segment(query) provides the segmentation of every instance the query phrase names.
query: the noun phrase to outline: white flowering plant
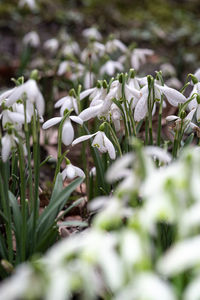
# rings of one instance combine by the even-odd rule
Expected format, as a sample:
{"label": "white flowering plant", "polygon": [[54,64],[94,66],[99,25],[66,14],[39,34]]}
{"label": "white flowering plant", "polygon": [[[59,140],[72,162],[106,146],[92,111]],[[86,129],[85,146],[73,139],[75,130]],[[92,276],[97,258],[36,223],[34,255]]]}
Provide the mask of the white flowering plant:
{"label": "white flowering plant", "polygon": [[[78,173],[79,178],[63,189],[63,176],[60,172],[60,158],[58,158],[58,165],[56,169],[53,190],[47,207],[40,214],[40,201],[39,190],[40,166],[46,163],[49,158],[48,156],[42,163],[40,160],[40,124],[43,120],[44,108],[45,104],[44,99],[39,89],[35,79],[37,72],[34,71],[31,78],[26,83],[22,77],[15,81],[16,87],[3,93],[0,97],[1,113],[1,125],[3,137],[0,140],[1,148],[0,171],[0,213],[1,217],[0,250],[0,256],[5,265],[9,265],[11,269],[17,264],[26,260],[35,253],[43,252],[59,238],[57,223],[59,219],[58,214],[64,207],[70,195],[77,186],[82,182],[84,175],[83,171]],[[1,277],[5,276],[8,270],[1,265],[0,270]],[[61,120],[63,127],[69,118],[68,114]],[[77,177],[71,173],[71,179]]]}
{"label": "white flowering plant", "polygon": [[[145,61],[147,56],[153,56],[153,50],[128,47],[118,39],[111,37],[103,44],[102,36],[95,27],[84,30],[83,35],[88,41],[86,48],[81,51],[79,45],[68,36],[63,37],[64,45],[54,38],[47,40],[44,45],[45,52],[49,52],[49,57],[56,60],[57,68],[57,76],[52,88],[65,84],[70,87],[67,94],[62,96],[55,104],[55,109],[59,109],[59,115],[44,116],[45,101],[37,85],[37,71],[33,72],[30,79],[25,82],[22,77],[15,81],[16,86],[0,95],[1,114],[0,205],[0,254],[2,258],[0,266],[0,274],[2,278],[12,272],[16,265],[27,260],[32,260],[18,267],[14,275],[0,287],[0,299],[73,299],[77,297],[81,299],[182,299],[199,299],[199,220],[199,147],[200,129],[198,125],[200,97],[199,88],[199,70],[194,74],[189,74],[182,89],[178,90],[165,83],[161,71],[140,78],[136,72]],[[43,253],[59,239],[58,229],[59,222],[72,207],[81,202],[82,198],[66,206],[69,196],[84,179],[85,181],[88,210],[91,214],[91,225],[85,231],[72,236],[54,246],[41,258],[34,258],[34,254]],[[58,146],[52,193],[45,209],[41,213],[39,192],[40,166],[48,162],[48,156],[44,161],[40,162],[40,122],[44,131],[58,124]],[[40,39],[33,32],[24,39],[25,45],[32,48],[40,44]],[[83,163],[77,166],[69,160],[74,149],[78,149]],[[166,108],[172,108],[174,114],[166,116]],[[189,85],[192,90],[186,97]],[[63,180],[68,185],[63,189]],[[173,68],[169,71],[174,74]]]}

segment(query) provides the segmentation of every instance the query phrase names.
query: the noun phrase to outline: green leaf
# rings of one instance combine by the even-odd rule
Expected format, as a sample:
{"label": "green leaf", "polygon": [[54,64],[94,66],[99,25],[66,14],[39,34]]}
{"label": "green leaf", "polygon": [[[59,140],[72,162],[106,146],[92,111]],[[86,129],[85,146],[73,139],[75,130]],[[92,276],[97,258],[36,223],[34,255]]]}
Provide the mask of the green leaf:
{"label": "green leaf", "polygon": [[50,204],[51,202],[55,202],[55,200],[58,194],[62,191],[63,187],[63,182],[61,173],[58,173],[52,193],[50,200]]}
{"label": "green leaf", "polygon": [[70,195],[83,180],[83,178],[78,178],[75,180],[66,187],[59,193],[57,195],[54,199],[54,201],[51,201],[48,206],[44,209],[43,213],[40,216],[38,220],[36,231],[39,237],[43,238],[45,234],[51,226],[55,223],[55,219],[59,212],[64,206],[68,200],[68,199]]}
{"label": "green leaf", "polygon": [[73,221],[66,221],[59,224],[58,225],[59,227],[63,226],[70,227],[87,227],[88,225],[88,223],[86,222],[74,220],[75,221],[71,220]]}
{"label": "green leaf", "polygon": [[189,146],[192,142],[194,137],[194,133],[193,133],[189,135],[185,141],[184,146],[185,147]]}
{"label": "green leaf", "polygon": [[0,234],[0,254],[1,258],[8,259],[8,254],[5,242],[5,240],[1,233]]}
{"label": "green leaf", "polygon": [[75,201],[73,201],[73,202],[70,206],[63,211],[61,215],[60,214],[58,218],[57,216],[56,222],[59,220],[65,215],[73,208],[79,205],[85,198],[83,197]]}

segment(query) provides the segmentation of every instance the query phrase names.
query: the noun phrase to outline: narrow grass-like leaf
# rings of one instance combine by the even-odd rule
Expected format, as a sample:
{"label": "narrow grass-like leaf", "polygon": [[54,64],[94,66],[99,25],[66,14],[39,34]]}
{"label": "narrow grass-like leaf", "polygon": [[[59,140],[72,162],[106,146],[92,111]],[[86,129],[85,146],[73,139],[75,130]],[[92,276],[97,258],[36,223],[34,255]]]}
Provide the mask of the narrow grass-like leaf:
{"label": "narrow grass-like leaf", "polygon": [[54,223],[55,219],[59,212],[59,209],[62,209],[66,203],[70,195],[83,180],[83,178],[78,178],[75,180],[61,191],[55,198],[45,209],[38,219],[37,228],[36,230],[38,234],[38,237],[43,236],[52,225]]}
{"label": "narrow grass-like leaf", "polygon": [[87,222],[74,220],[75,221],[71,220],[73,221],[66,221],[59,224],[58,225],[59,227],[63,226],[70,227],[87,227],[88,225],[88,223]]}
{"label": "narrow grass-like leaf", "polygon": [[62,191],[63,187],[63,182],[61,173],[58,173],[52,193],[50,200],[50,203],[54,202],[58,194]]}
{"label": "narrow grass-like leaf", "polygon": [[20,249],[21,235],[22,221],[22,217],[21,212],[18,205],[16,197],[15,197],[11,191],[8,192],[11,207],[12,207],[13,216],[14,226],[14,230],[17,244],[18,248],[19,249]]}

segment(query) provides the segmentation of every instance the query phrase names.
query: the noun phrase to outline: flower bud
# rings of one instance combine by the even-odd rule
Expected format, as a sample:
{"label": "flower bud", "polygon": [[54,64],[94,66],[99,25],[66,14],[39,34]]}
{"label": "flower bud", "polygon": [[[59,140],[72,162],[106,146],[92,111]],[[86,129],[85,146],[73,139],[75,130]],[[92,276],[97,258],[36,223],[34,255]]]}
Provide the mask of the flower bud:
{"label": "flower bud", "polygon": [[135,78],[136,72],[133,68],[131,70],[130,68],[129,74],[130,79],[131,78]]}
{"label": "flower bud", "polygon": [[200,104],[200,95],[197,95],[196,98],[198,104]]}
{"label": "flower bud", "polygon": [[123,78],[124,74],[122,73],[121,73],[118,78],[119,82],[122,83],[123,83]]}
{"label": "flower bud", "polygon": [[183,120],[186,116],[186,112],[185,111],[181,111],[180,118]]}
{"label": "flower bud", "polygon": [[74,97],[75,97],[75,90],[73,89],[72,88],[69,92],[69,96]]}
{"label": "flower bud", "polygon": [[108,85],[106,81],[107,80],[103,80],[103,88],[106,89],[107,89]]}
{"label": "flower bud", "polygon": [[105,122],[103,122],[99,127],[99,131],[104,131],[105,129]]}
{"label": "flower bud", "polygon": [[148,86],[150,87],[154,80],[154,78],[150,75],[148,75],[147,78]]}
{"label": "flower bud", "polygon": [[31,73],[30,78],[35,80],[36,81],[40,80],[39,79],[39,73],[37,69],[34,69]]}
{"label": "flower bud", "polygon": [[98,80],[96,85],[98,89],[100,89],[102,85],[101,81],[99,80]]}
{"label": "flower bud", "polygon": [[196,78],[193,74],[190,74],[191,79],[193,83],[193,84],[197,84],[198,82],[197,76]]}

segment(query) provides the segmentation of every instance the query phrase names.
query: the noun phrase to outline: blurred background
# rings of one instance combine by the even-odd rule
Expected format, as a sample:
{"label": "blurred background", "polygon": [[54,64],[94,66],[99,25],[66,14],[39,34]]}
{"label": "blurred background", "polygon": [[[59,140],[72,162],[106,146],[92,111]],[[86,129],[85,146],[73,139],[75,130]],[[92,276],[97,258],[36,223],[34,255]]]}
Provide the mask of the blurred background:
{"label": "blurred background", "polygon": [[58,0],[54,1],[50,0],[0,0],[0,52],[1,56],[0,65],[0,85],[10,85],[10,77],[15,77],[24,74],[26,68],[31,66],[31,60],[24,51],[22,43],[24,35],[31,31],[35,31],[39,34],[40,40],[40,46],[32,55],[38,58],[41,54],[46,55],[42,45],[44,41],[53,37],[58,38],[63,32],[67,33],[80,43],[84,43],[82,36],[82,30],[95,25],[104,37],[112,33],[127,45],[133,43],[138,47],[154,49],[155,54],[152,58],[158,70],[160,63],[170,62],[175,68],[177,72],[177,78],[182,81],[185,77],[186,73],[194,72],[196,68],[200,66],[200,51],[199,47],[200,41],[200,1],[196,0],[156,0],[152,1],[146,0],[105,0]]}

